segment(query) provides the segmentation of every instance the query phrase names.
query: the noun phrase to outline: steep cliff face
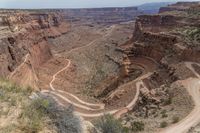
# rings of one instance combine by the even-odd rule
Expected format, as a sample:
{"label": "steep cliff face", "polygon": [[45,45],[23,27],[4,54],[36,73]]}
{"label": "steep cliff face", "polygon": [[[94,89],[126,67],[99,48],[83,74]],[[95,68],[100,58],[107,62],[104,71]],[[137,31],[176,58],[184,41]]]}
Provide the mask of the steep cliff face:
{"label": "steep cliff face", "polygon": [[[135,23],[135,28],[133,34],[133,36],[130,41],[126,45],[128,46],[121,46],[124,50],[124,56],[125,68],[129,68],[133,65],[131,62],[138,58],[143,57],[149,58],[157,62],[159,66],[159,69],[157,69],[157,73],[160,77],[164,77],[163,81],[167,78],[171,82],[177,79],[176,75],[174,74],[176,70],[175,65],[181,62],[187,61],[191,61],[200,62],[200,42],[197,36],[199,36],[199,27],[197,23],[200,19],[199,14],[194,12],[198,10],[199,5],[195,5],[195,9],[192,10],[194,3],[177,3],[175,8],[181,8],[186,4],[188,8],[182,11],[184,15],[174,13],[175,9],[174,8],[173,12],[167,11],[167,14],[164,13],[156,15],[143,15],[138,17]],[[130,63],[126,63],[128,59]],[[127,69],[126,72],[131,71]]]}
{"label": "steep cliff face", "polygon": [[176,17],[171,15],[142,15],[137,18],[137,23],[140,23],[141,25],[143,30],[147,31],[156,32],[154,33],[159,32],[160,32],[170,29],[175,25],[179,25],[181,24],[177,22],[181,19],[180,17]]}
{"label": "steep cliff face", "polygon": [[[191,27],[195,30],[190,31],[194,34],[199,34],[198,32],[194,33],[192,32],[197,31],[198,31],[198,25],[196,25],[192,22],[195,18],[198,22],[200,19],[196,16],[194,16],[189,18],[186,16],[175,15],[175,14],[169,12],[168,16],[164,14],[152,15],[143,15],[138,17],[135,24],[135,30],[133,34],[132,43],[133,43],[132,48],[133,46],[132,50],[135,55],[139,55],[148,56],[157,60],[158,61],[167,56],[173,55],[177,57],[174,58],[180,58],[180,60],[185,59],[183,60],[199,61],[199,46],[197,41],[196,40],[196,45],[191,47],[190,42],[185,41],[183,36],[179,33],[181,28],[183,28],[185,32],[190,32],[186,30],[190,27]],[[178,4],[174,4],[177,8],[180,7],[180,8],[186,4],[188,8],[183,12],[192,13],[191,9],[194,5],[196,3],[176,3]],[[195,11],[199,9],[197,4],[196,6]],[[192,35],[190,34],[186,36],[199,36],[197,35]]]}
{"label": "steep cliff face", "polygon": [[94,8],[76,9],[68,9],[63,11],[66,13],[65,17],[67,20],[74,21],[80,21],[84,23],[84,22],[88,23],[92,23],[109,24],[114,24],[122,22],[132,21],[136,16],[143,14],[141,10],[140,12],[137,7],[111,7],[107,8]]}
{"label": "steep cliff face", "polygon": [[159,13],[167,12],[172,11],[186,11],[192,6],[198,5],[200,3],[198,2],[177,2],[177,3],[170,5],[166,7],[162,7],[160,8]]}
{"label": "steep cliff face", "polygon": [[[176,43],[177,43],[177,38],[174,36],[173,35],[157,33],[148,31],[149,29],[146,31],[145,29],[146,23],[144,27],[142,23],[141,24],[141,19],[140,19],[136,21],[135,25],[135,29],[132,40],[133,40],[133,47],[131,51],[133,51],[133,55],[134,53],[136,57],[140,55],[150,57],[154,59],[159,62],[169,50],[173,50],[172,45]],[[153,30],[150,31],[154,31],[154,28]],[[151,23],[150,26],[152,26]]]}
{"label": "steep cliff face", "polygon": [[172,25],[176,24],[177,18],[173,17],[175,16],[167,15],[161,15],[163,16],[159,15],[141,15],[143,16],[139,16],[137,20],[137,21],[141,23],[143,27],[154,26],[174,26]]}
{"label": "steep cliff face", "polygon": [[[22,11],[17,11],[15,12],[9,11],[5,13],[5,12],[0,13],[0,43],[0,67],[1,65],[0,72],[0,77],[6,77],[7,75],[11,75],[10,78],[12,79],[16,79],[15,76],[18,75],[18,80],[20,79],[19,74],[17,74],[19,70],[14,70],[20,66],[20,64],[26,63],[30,66],[26,69],[34,69],[36,72],[38,67],[51,58],[52,56],[47,39],[47,38],[52,37],[56,37],[61,35],[67,32],[69,28],[67,23],[63,21],[61,13],[54,12],[56,13],[49,12],[45,13],[41,13],[37,12],[37,13],[26,11],[28,12]],[[27,59],[29,63],[25,62],[26,55],[29,55]],[[30,70],[33,76],[31,77],[36,77],[34,72]],[[28,74],[27,72],[22,74]],[[25,84],[29,86],[29,83]]]}

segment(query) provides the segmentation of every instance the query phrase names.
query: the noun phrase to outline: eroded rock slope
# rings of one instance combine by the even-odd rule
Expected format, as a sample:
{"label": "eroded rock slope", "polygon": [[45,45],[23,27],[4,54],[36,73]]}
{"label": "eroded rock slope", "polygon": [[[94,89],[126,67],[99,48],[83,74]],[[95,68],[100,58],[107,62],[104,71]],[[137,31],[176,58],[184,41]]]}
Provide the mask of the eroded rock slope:
{"label": "eroded rock slope", "polygon": [[[47,38],[54,38],[59,36],[67,32],[69,25],[63,21],[62,16],[59,12],[42,12],[32,11],[33,12],[1,10],[0,14],[0,42],[0,66],[1,64],[0,73],[1,77],[8,77],[17,81],[21,83],[20,78],[22,76],[26,77],[25,75],[30,74],[26,76],[29,77],[35,77],[29,81],[27,81],[26,85],[33,85],[27,82],[35,82],[37,77],[35,72],[39,66],[51,58],[52,56],[48,43]],[[27,66],[23,66],[25,72],[18,73],[14,70],[23,62],[27,64]]]}

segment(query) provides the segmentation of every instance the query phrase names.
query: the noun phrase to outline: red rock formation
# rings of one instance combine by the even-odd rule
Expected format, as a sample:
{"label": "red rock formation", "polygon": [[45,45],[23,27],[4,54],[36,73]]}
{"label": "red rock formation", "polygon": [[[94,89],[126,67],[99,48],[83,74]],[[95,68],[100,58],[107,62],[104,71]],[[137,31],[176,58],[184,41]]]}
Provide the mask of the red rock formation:
{"label": "red rock formation", "polygon": [[167,7],[161,7],[159,11],[159,13],[167,12],[172,11],[187,11],[191,6],[199,4],[199,2],[177,2],[177,3],[170,5]]}
{"label": "red rock formation", "polygon": [[47,38],[52,37],[56,37],[61,35],[67,32],[69,25],[63,21],[62,15],[59,13],[53,13],[49,12],[45,13],[21,12],[16,12],[13,13],[0,14],[0,34],[2,34],[0,41],[0,67],[1,65],[0,72],[0,76],[4,77],[13,71],[21,64],[24,60],[25,55],[29,54],[30,55],[29,59],[32,67],[37,70],[38,65],[39,66],[51,58],[52,56],[47,39]]}
{"label": "red rock formation", "polygon": [[[129,63],[125,63],[125,68],[130,68],[128,67],[132,65],[131,62],[134,62],[134,59],[138,57],[149,57],[157,62],[162,69],[159,73],[171,82],[177,78],[174,74],[170,74],[169,70],[171,70],[170,63],[174,62],[178,63],[180,61],[191,61],[200,62],[200,51],[198,47],[194,47],[190,48],[186,43],[183,38],[176,34],[172,34],[172,30],[178,27],[181,28],[185,26],[189,27],[190,26],[194,26],[198,27],[198,24],[194,23],[199,21],[199,18],[189,18],[186,16],[177,16],[173,14],[169,15],[157,14],[159,15],[145,15],[139,16],[135,23],[135,27],[134,31],[133,36],[128,42],[127,46],[125,50],[124,62],[127,62],[129,59]],[[186,4],[188,8],[187,7],[187,12],[195,3],[179,3],[175,4],[177,9],[180,5],[182,6]],[[199,10],[196,7],[195,10]],[[194,21],[194,19],[197,20],[198,21]]]}
{"label": "red rock formation", "polygon": [[[163,57],[172,55],[175,56],[181,60],[185,60],[198,61],[200,56],[199,57],[199,53],[200,53],[198,49],[185,47],[183,45],[183,39],[182,39],[176,35],[170,33],[171,30],[178,27],[191,26],[198,26],[198,24],[194,22],[199,22],[199,18],[189,18],[185,16],[167,15],[160,14],[156,15],[143,15],[139,16],[135,23],[135,29],[133,35],[133,37],[130,42],[134,45],[128,49],[133,52],[131,53],[136,56],[147,56],[152,58],[159,62],[160,62]],[[198,2],[177,2],[179,3],[169,6],[170,7],[175,7],[181,9],[183,8],[181,7],[187,7],[187,12],[190,10],[192,13],[191,9],[195,6],[197,8],[194,8],[195,11],[200,9],[198,4]]]}
{"label": "red rock formation", "polygon": [[181,57],[183,60],[196,62],[200,62],[200,50],[194,49],[196,50],[192,49],[185,49],[182,54]]}
{"label": "red rock formation", "polygon": [[136,21],[135,26],[135,30],[133,36],[133,43],[134,41],[133,49],[131,50],[135,55],[136,56],[140,55],[143,56],[147,56],[152,58],[159,62],[162,58],[168,49],[172,49],[173,44],[177,43],[177,40],[175,36],[165,34],[149,32],[150,31],[145,31],[143,27],[144,27],[142,23],[141,25],[141,19],[140,19]]}
{"label": "red rock formation", "polygon": [[172,26],[178,23],[175,22],[177,21],[177,17],[175,17],[171,15],[142,15],[138,17],[137,21],[139,21],[142,25],[142,26],[146,27],[144,26]]}
{"label": "red rock formation", "polygon": [[110,7],[106,8],[94,8],[76,9],[67,9],[62,11],[66,12],[66,19],[74,22],[76,21],[80,21],[84,23],[84,22],[89,23],[96,23],[107,24],[111,24],[123,22],[131,21],[137,16],[143,14],[142,12],[137,9],[137,7]]}

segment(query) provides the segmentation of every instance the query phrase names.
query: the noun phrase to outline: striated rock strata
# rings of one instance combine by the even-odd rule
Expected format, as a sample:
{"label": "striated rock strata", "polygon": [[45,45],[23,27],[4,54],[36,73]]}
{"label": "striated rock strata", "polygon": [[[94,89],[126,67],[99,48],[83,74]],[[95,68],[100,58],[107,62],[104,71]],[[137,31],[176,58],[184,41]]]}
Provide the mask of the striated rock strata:
{"label": "striated rock strata", "polygon": [[[64,21],[61,13],[57,12],[44,12],[40,11],[38,12],[30,11],[24,12],[26,11],[18,11],[2,10],[0,13],[0,67],[1,65],[0,72],[0,76],[5,77],[10,74],[10,78],[16,80],[20,82],[20,76],[18,70],[14,70],[18,67],[24,62],[26,65],[29,61],[29,68],[24,68],[24,70],[29,71],[26,69],[34,69],[36,72],[38,67],[45,62],[51,58],[52,56],[47,39],[50,38],[54,38],[59,36],[67,32],[69,28],[69,24]],[[29,74],[35,76],[26,76],[29,77],[36,77],[35,72],[22,72],[23,77],[27,77],[23,74]],[[25,63],[25,59],[26,55],[29,55],[26,62]],[[31,85],[33,84],[26,83],[26,85]],[[31,79],[30,82],[34,82]],[[17,74],[17,78],[15,78],[16,76]],[[32,71],[34,70],[29,70]]]}

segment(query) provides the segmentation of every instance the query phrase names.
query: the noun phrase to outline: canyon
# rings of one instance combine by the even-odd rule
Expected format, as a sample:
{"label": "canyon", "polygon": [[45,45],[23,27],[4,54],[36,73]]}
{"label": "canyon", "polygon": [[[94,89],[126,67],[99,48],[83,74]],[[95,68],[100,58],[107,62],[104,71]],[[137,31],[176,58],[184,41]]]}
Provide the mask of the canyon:
{"label": "canyon", "polygon": [[7,79],[23,87],[29,87],[34,90],[30,97],[36,97],[40,95],[53,98],[60,107],[73,107],[74,114],[82,120],[81,124],[85,132],[91,132],[88,128],[93,128],[98,132],[93,124],[100,117],[109,114],[120,120],[122,125],[126,128],[128,133],[135,132],[135,122],[145,126],[141,129],[136,130],[142,133],[156,133],[193,132],[198,131],[200,120],[199,115],[199,108],[200,48],[200,2],[179,2],[165,7],[161,7],[158,14],[147,15],[137,9],[137,7],[117,8],[78,9],[32,10],[0,10],[0,74],[1,78]]}
{"label": "canyon", "polygon": [[74,23],[78,21],[79,22],[81,21],[90,25],[91,23],[91,22],[99,24],[104,24],[108,25],[111,24],[115,24],[123,22],[131,21],[135,19],[135,17],[141,14],[143,14],[142,11],[138,10],[138,8],[136,7],[127,7],[123,8],[117,7],[115,8],[110,7],[106,8],[93,8],[75,9],[65,9],[62,11],[66,14],[65,18],[69,21],[75,22]]}

